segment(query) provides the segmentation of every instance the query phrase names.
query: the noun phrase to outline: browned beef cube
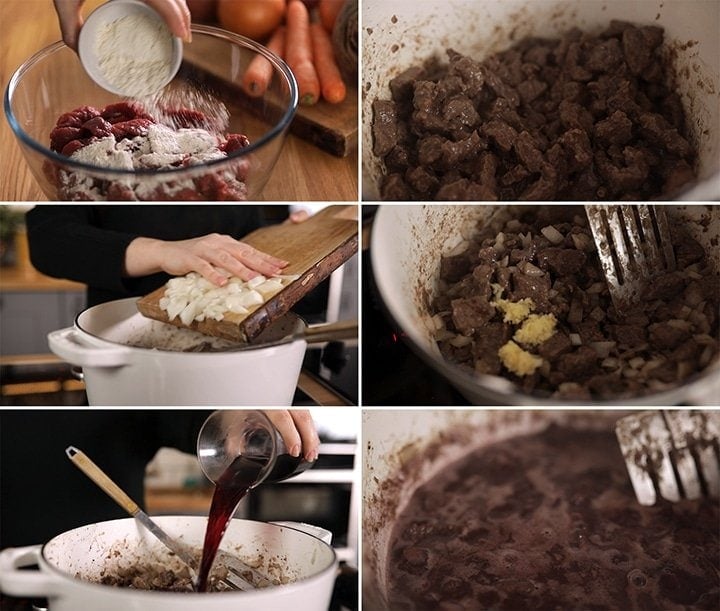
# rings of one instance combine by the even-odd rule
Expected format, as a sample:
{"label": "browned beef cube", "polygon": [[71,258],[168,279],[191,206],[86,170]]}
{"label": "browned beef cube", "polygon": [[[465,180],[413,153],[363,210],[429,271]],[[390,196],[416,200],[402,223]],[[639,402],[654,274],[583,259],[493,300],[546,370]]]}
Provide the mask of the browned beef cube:
{"label": "browned beef cube", "polygon": [[660,349],[675,349],[682,343],[688,340],[691,336],[690,329],[679,328],[668,323],[656,323],[649,326],[649,339],[653,347]]}
{"label": "browned beef cube", "polygon": [[489,321],[495,315],[495,310],[485,297],[475,296],[473,297],[454,299],[451,303],[453,325],[461,333],[465,335],[470,335]]}
{"label": "browned beef cube", "polygon": [[586,262],[587,257],[583,251],[572,249],[555,248],[551,247],[538,252],[537,259],[540,267],[544,269],[549,269],[556,274],[562,276],[577,273],[582,269]]}
{"label": "browned beef cube", "polygon": [[373,103],[374,118],[372,127],[373,141],[373,151],[376,156],[383,157],[388,153],[396,146],[398,139],[397,115],[396,106],[394,102],[386,100],[375,100]]}
{"label": "browned beef cube", "polygon": [[554,335],[540,345],[538,349],[538,352],[542,357],[551,362],[555,361],[559,356],[568,352],[573,348],[568,335],[561,331],[557,331]]}
{"label": "browned beef cube", "polygon": [[685,285],[685,280],[681,274],[677,272],[672,272],[653,278],[645,294],[645,298],[652,300],[657,299],[670,300],[683,290]]}
{"label": "browned beef cube", "polygon": [[563,355],[558,359],[556,367],[559,371],[563,373],[568,381],[573,381],[586,378],[598,372],[598,356],[595,350],[587,346],[581,346],[573,352]]}
{"label": "browned beef cube", "polygon": [[462,252],[462,254],[451,256],[444,256],[441,258],[440,271],[440,277],[444,280],[451,282],[455,282],[459,280],[468,273],[470,272],[470,263],[466,254]]}

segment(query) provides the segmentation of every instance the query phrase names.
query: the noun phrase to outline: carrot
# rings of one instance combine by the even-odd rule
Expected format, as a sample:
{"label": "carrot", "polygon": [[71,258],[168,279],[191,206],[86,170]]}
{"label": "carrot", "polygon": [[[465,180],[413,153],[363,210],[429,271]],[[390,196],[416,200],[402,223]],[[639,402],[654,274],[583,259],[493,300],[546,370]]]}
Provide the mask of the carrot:
{"label": "carrot", "polygon": [[328,33],[332,33],[336,19],[343,5],[344,0],[320,0],[318,7],[318,13],[320,21]]}
{"label": "carrot", "polygon": [[314,63],[319,79],[323,98],[327,101],[334,104],[342,102],[346,95],[346,88],[335,60],[332,42],[329,35],[320,23],[312,23],[310,27],[313,46],[313,55]]}
{"label": "carrot", "polygon": [[[254,97],[260,97],[265,93],[270,84],[273,74],[273,67],[269,60],[259,54],[249,64],[242,81],[243,87],[248,94]],[[284,26],[280,26],[275,31],[266,45],[269,50],[279,57],[283,57],[285,50],[285,41],[286,35]]]}
{"label": "carrot", "polygon": [[286,16],[286,53],[285,59],[297,80],[301,105],[311,105],[316,103],[320,95],[320,86],[318,76],[313,63],[313,57],[309,13],[304,3],[300,0],[291,0],[288,5]]}

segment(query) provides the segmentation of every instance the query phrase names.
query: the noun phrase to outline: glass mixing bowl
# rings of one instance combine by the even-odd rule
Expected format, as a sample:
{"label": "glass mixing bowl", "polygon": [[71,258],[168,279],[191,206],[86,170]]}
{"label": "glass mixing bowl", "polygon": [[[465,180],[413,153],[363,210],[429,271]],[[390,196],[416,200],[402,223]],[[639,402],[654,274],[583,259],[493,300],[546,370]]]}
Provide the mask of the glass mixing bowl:
{"label": "glass mixing bowl", "polygon": [[[229,116],[224,134],[244,134],[249,140],[249,145],[232,152],[225,157],[188,166],[168,169],[110,169],[77,161],[50,149],[50,134],[60,116],[82,106],[91,106],[98,109],[126,100],[103,89],[93,82],[83,68],[76,54],[62,42],[54,43],[35,54],[17,69],[10,80],[4,98],[5,113],[32,172],[44,193],[52,200],[110,200],[131,199],[154,200],[251,200],[259,198],[277,160],[298,103],[297,84],[289,68],[282,60],[254,41],[213,27],[193,25],[192,42],[184,45],[183,63],[176,77],[169,85],[173,101],[179,100],[178,106],[193,107],[209,115],[224,105]],[[272,65],[273,75],[270,85],[262,97],[247,96],[242,87],[242,78],[250,62],[258,55],[264,56]]]}

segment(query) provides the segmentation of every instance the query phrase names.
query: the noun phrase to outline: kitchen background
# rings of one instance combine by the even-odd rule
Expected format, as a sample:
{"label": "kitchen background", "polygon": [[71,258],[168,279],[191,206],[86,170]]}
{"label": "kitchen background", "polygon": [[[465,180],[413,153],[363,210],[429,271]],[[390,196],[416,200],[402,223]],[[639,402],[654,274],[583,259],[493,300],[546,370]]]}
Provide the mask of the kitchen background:
{"label": "kitchen background", "polygon": [[[78,371],[49,352],[46,335],[52,331],[73,325],[74,317],[85,308],[85,286],[79,283],[48,277],[36,271],[30,262],[27,241],[24,229],[24,214],[32,206],[3,204],[0,208],[0,249],[2,266],[0,272],[0,405],[84,405],[86,401],[83,383],[77,379]],[[349,405],[358,403],[358,341],[349,340],[308,348],[293,404],[298,406],[317,405]],[[316,322],[358,319],[358,259],[357,254],[332,274],[309,298],[312,302],[308,322]],[[288,206],[262,206],[267,223],[281,222],[288,214]]]}

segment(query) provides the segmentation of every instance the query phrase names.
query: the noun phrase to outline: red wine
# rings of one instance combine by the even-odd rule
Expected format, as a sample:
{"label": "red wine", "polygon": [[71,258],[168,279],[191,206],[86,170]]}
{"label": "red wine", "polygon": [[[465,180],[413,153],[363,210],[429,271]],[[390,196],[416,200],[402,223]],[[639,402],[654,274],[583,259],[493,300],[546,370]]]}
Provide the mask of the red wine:
{"label": "red wine", "polygon": [[258,479],[263,466],[263,462],[258,462],[239,455],[218,479],[211,503],[210,511],[205,535],[197,589],[200,593],[207,591],[209,574],[223,536],[238,504]]}
{"label": "red wine", "polygon": [[[201,592],[207,591],[209,575],[223,536],[238,504],[257,481],[263,468],[267,461],[238,456],[228,467],[218,479],[211,503],[210,511],[205,535],[197,589]],[[280,481],[311,466],[300,457],[296,458],[286,454],[278,455],[273,469],[266,479],[270,481]]]}

